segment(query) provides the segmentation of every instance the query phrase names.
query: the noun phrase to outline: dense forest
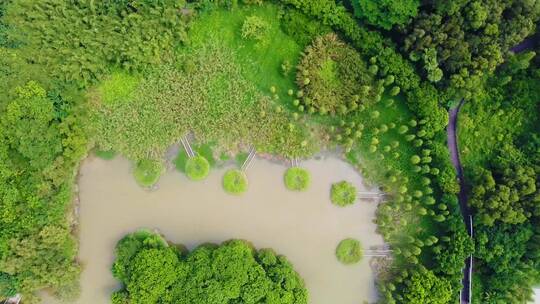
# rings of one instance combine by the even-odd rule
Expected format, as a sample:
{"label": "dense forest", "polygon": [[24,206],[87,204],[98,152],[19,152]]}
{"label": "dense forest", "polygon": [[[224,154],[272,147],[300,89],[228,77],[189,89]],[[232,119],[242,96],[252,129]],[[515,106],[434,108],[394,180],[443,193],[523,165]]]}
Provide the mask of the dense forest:
{"label": "dense forest", "polygon": [[[120,154],[133,162],[135,179],[145,188],[155,184],[164,170],[164,151],[188,134],[195,136],[203,157],[188,159],[180,154],[175,164],[193,180],[204,179],[215,163],[251,144],[263,153],[289,159],[308,158],[322,150],[337,151],[364,176],[381,187],[390,199],[379,206],[376,221],[380,232],[393,251],[392,263],[376,277],[381,303],[456,303],[461,292],[464,260],[474,254],[473,303],[525,303],[530,299],[533,285],[540,283],[540,61],[536,32],[540,15],[539,0],[426,0],[192,0],[110,0],[9,0],[0,2],[0,299],[22,293],[25,303],[39,302],[37,292],[45,289],[66,300],[77,297],[80,266],[77,261],[76,217],[73,204],[79,163],[92,151],[102,155]],[[306,303],[306,290],[286,260],[270,252],[258,251],[239,241],[212,247],[203,246],[190,253],[178,251],[155,235],[135,234],[119,243],[113,273],[127,288],[112,295],[114,303],[154,303],[167,291],[166,304],[181,296],[196,302],[186,291],[187,278],[196,259],[204,263],[238,254],[250,261],[241,271],[258,274],[267,299],[282,291],[273,277],[264,276],[277,268],[296,284],[289,302],[275,300],[271,303]],[[458,141],[465,182],[462,192],[473,216],[474,237],[468,235],[458,200],[460,185],[447,148],[448,110],[459,106]],[[225,301],[224,288],[232,292],[250,282],[216,281],[216,303],[257,303],[250,300]],[[225,190],[239,195],[248,185],[241,171],[232,171],[224,181]],[[291,171],[286,184],[290,189],[301,190],[310,183],[308,173]],[[137,275],[125,275],[134,268]]]}

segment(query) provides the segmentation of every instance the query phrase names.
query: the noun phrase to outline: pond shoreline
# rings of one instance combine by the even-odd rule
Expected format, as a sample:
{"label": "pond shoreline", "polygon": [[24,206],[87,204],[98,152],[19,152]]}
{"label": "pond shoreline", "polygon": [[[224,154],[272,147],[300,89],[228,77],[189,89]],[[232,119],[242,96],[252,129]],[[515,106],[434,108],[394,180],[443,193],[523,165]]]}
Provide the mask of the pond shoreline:
{"label": "pond shoreline", "polygon": [[331,204],[328,196],[331,183],[344,179],[353,181],[359,188],[364,189],[363,179],[352,166],[329,153],[313,159],[302,161],[300,165],[307,168],[315,177],[311,188],[305,193],[289,192],[283,185],[283,175],[287,166],[258,158],[247,172],[251,187],[243,197],[228,196],[221,188],[221,176],[226,168],[216,168],[210,175],[207,180],[199,183],[190,181],[182,174],[173,170],[167,171],[159,182],[159,189],[151,192],[145,191],[136,184],[130,172],[131,164],[122,158],[107,161],[91,156],[82,162],[78,179],[79,190],[73,208],[79,211],[79,224],[76,231],[80,241],[79,261],[83,268],[81,279],[82,295],[77,303],[102,303],[116,287],[109,270],[113,257],[115,244],[125,234],[143,227],[154,229],[174,243],[182,243],[189,249],[203,242],[221,242],[232,238],[245,239],[258,248],[272,248],[280,254],[287,256],[304,278],[312,296],[311,304],[326,303],[332,299],[340,299],[339,303],[357,303],[363,300],[374,301],[378,298],[374,278],[368,258],[356,265],[344,266],[338,263],[334,255],[335,247],[340,240],[349,237],[360,239],[365,248],[383,244],[382,237],[376,233],[376,226],[373,221],[377,207],[377,203],[361,201],[350,207],[339,208]]}

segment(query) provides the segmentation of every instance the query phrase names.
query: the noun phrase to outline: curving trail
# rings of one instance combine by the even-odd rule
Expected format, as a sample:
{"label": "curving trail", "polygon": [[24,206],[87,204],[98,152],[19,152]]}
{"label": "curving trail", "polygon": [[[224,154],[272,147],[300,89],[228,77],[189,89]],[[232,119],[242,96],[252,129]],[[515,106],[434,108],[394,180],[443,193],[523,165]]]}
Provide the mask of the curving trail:
{"label": "curving trail", "polygon": [[[459,112],[465,101],[463,98],[458,105],[458,106],[449,110],[449,122],[447,128],[447,141],[451,159],[451,161],[456,171],[460,186],[460,191],[458,195],[458,199],[462,216],[467,229],[468,234],[472,238],[474,237],[472,213],[467,204],[467,186],[464,177],[462,165],[460,159],[457,138],[457,123]],[[473,257],[471,254],[465,261],[465,266],[463,269],[462,289],[460,292],[460,304],[468,304],[472,302],[472,281]],[[517,54],[536,47],[540,41],[540,36],[534,35],[524,40],[509,50]]]}
{"label": "curving trail", "polygon": [[520,43],[509,49],[513,52],[517,54],[532,48],[536,47],[539,42],[540,38],[537,34],[533,36],[528,38],[524,40]]}
{"label": "curving trail", "polygon": [[[462,216],[468,232],[469,236],[473,237],[472,214],[467,204],[467,191],[462,166],[460,160],[457,139],[457,123],[459,111],[464,103],[465,102],[462,98],[458,106],[449,110],[449,121],[447,129],[447,138],[448,146],[452,163],[455,167],[460,186],[460,191],[458,195],[458,199]],[[463,270],[463,277],[462,281],[463,287],[460,293],[460,303],[465,304],[471,303],[472,281],[473,258],[471,254],[465,261],[465,266]]]}

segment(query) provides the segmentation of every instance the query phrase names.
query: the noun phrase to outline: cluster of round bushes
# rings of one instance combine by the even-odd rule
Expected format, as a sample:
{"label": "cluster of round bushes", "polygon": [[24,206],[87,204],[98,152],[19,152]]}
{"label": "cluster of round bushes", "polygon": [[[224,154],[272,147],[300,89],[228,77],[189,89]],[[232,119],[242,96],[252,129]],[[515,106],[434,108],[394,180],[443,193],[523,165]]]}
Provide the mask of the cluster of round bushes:
{"label": "cluster of round bushes", "polygon": [[311,178],[309,172],[305,169],[297,167],[293,167],[288,169],[285,174],[284,179],[287,189],[294,191],[303,191],[307,190],[311,182]]}

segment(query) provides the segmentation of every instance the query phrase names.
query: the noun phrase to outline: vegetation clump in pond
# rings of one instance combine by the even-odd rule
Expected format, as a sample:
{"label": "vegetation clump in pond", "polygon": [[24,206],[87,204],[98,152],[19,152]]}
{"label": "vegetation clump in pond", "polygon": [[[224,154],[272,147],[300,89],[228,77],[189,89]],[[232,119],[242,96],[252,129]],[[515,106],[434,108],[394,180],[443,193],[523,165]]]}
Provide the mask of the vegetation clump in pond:
{"label": "vegetation clump in pond", "polygon": [[341,181],[332,185],[331,190],[331,199],[332,203],[338,206],[342,207],[346,206],[351,205],[356,201],[357,195],[357,191],[356,187],[349,182],[345,181]]}
{"label": "vegetation clump in pond", "polygon": [[362,259],[363,255],[363,250],[359,241],[352,238],[348,238],[341,241],[338,245],[336,249],[336,256],[339,261],[344,264],[353,264],[357,263]]}
{"label": "vegetation clump in pond", "polygon": [[113,275],[123,284],[123,288],[113,293],[112,304],[135,303],[179,303],[204,304],[209,303],[209,299],[219,299],[218,303],[255,303],[308,304],[308,293],[303,280],[286,258],[269,249],[257,250],[245,241],[233,240],[225,242],[220,245],[202,245],[189,252],[179,250],[177,246],[170,246],[158,235],[144,231],[127,235],[117,244],[115,261],[112,269]]}
{"label": "vegetation clump in pond", "polygon": [[186,176],[190,179],[194,181],[200,181],[206,178],[210,171],[210,165],[208,161],[205,157],[198,155],[190,158],[186,161],[185,170]]}
{"label": "vegetation clump in pond", "polygon": [[243,171],[236,169],[230,169],[224,174],[223,179],[223,187],[225,191],[231,194],[239,195],[247,191],[248,187],[248,180],[246,175]]}
{"label": "vegetation clump in pond", "polygon": [[136,181],[143,187],[150,187],[154,185],[159,179],[164,170],[164,167],[162,162],[158,160],[146,159],[142,159],[137,162],[133,173]]}
{"label": "vegetation clump in pond", "polygon": [[311,177],[309,172],[305,169],[297,167],[294,167],[287,169],[284,178],[285,184],[288,189],[294,191],[305,191],[309,188],[311,181]]}

